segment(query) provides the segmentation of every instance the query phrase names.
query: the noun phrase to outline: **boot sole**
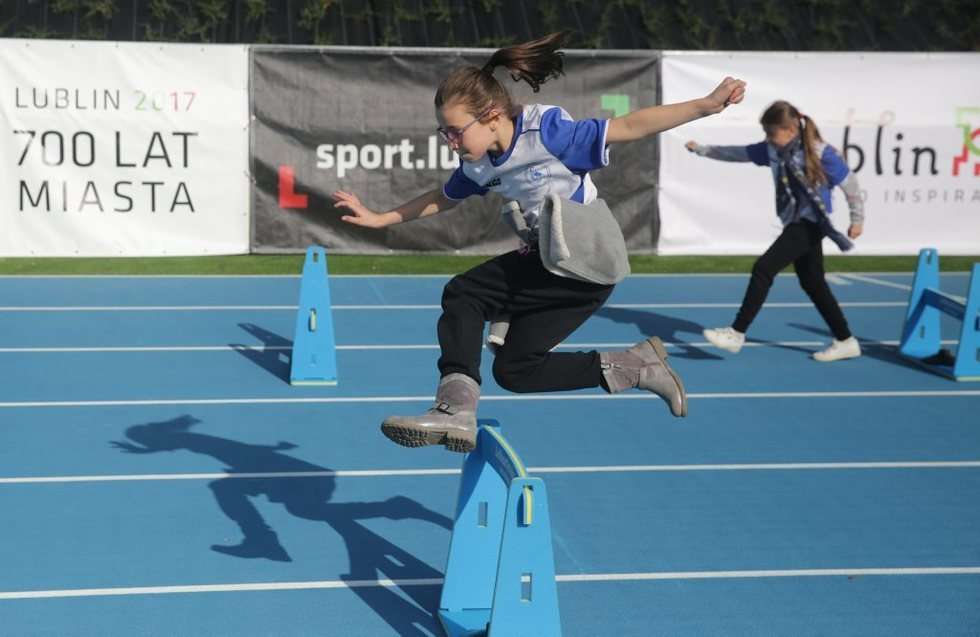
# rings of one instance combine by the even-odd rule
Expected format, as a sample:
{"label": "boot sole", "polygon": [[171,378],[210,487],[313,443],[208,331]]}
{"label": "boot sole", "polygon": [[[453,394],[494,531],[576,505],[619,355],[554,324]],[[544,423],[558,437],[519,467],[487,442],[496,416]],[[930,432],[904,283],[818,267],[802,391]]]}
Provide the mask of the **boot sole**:
{"label": "boot sole", "polygon": [[671,407],[671,413],[676,417],[686,417],[688,413],[687,398],[685,387],[680,377],[671,367],[668,362],[668,355],[660,337],[652,337],[647,339],[663,363],[664,367],[679,388],[681,399],[681,406],[680,413],[674,413]]}
{"label": "boot sole", "polygon": [[409,426],[383,423],[381,428],[384,435],[394,442],[402,446],[413,448],[432,445],[444,445],[447,450],[460,453],[467,453],[475,449],[475,440],[465,436],[454,435],[448,432],[434,431],[430,429],[419,429]]}

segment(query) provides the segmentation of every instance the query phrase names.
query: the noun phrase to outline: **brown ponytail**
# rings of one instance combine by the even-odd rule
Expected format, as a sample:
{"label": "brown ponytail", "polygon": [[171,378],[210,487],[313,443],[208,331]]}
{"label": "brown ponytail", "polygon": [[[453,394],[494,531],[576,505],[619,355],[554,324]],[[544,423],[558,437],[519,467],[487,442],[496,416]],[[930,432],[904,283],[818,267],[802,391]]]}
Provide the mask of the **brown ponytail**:
{"label": "brown ponytail", "polygon": [[805,159],[805,173],[810,186],[814,186],[827,183],[827,177],[821,163],[821,158],[817,151],[817,143],[823,141],[818,128],[814,121],[809,117],[800,113],[793,105],[786,101],[778,100],[768,107],[760,119],[762,126],[767,129],[774,127],[789,128],[795,122],[800,130]]}
{"label": "brown ponytail", "polygon": [[563,74],[563,52],[558,50],[567,38],[568,32],[558,32],[530,42],[497,50],[483,67],[483,72],[492,75],[495,67],[503,67],[509,70],[514,81],[526,81],[534,92],[538,92],[541,84],[552,78],[557,78]]}
{"label": "brown ponytail", "polygon": [[526,81],[535,93],[545,81],[563,75],[563,53],[559,50],[568,35],[567,31],[551,34],[540,39],[497,50],[482,67],[467,66],[454,69],[440,86],[435,95],[435,105],[437,109],[449,103],[463,104],[472,114],[478,114],[495,107],[503,111],[510,117],[516,116],[521,108],[513,102],[508,90],[493,77],[494,70],[498,67],[506,67],[514,81]]}
{"label": "brown ponytail", "polygon": [[808,115],[801,115],[800,122],[801,122],[802,140],[804,148],[806,161],[806,166],[805,170],[807,178],[811,185],[827,184],[828,178],[822,166],[821,158],[817,150],[817,142],[821,142],[822,138],[815,122]]}

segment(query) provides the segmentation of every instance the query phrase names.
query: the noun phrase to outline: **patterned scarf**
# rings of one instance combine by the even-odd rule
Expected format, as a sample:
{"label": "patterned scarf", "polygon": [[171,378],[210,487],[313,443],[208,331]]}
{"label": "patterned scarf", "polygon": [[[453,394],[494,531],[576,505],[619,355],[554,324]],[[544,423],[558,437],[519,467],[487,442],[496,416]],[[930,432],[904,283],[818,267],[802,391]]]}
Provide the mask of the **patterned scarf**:
{"label": "patterned scarf", "polygon": [[843,234],[834,228],[830,220],[828,212],[821,196],[809,183],[806,177],[804,167],[799,159],[805,156],[801,137],[797,136],[783,148],[778,150],[779,166],[777,196],[777,210],[793,210],[789,223],[800,221],[800,213],[790,179],[795,180],[817,211],[818,220],[817,224],[824,236],[829,238],[844,252],[853,248],[853,243]]}

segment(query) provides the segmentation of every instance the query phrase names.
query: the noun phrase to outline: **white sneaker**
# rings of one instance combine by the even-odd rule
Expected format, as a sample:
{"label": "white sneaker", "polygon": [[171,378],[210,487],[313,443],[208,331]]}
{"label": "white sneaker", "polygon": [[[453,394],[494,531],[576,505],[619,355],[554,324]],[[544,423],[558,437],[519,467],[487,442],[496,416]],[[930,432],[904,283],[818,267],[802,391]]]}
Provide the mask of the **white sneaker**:
{"label": "white sneaker", "polygon": [[721,349],[734,353],[738,353],[744,344],[745,340],[745,334],[737,331],[731,327],[720,327],[722,328],[704,329],[702,332],[705,338],[713,345]]}
{"label": "white sneaker", "polygon": [[845,340],[841,341],[834,339],[829,347],[821,351],[814,352],[812,356],[815,360],[822,362],[828,362],[853,358],[861,356],[861,351],[860,346],[856,338],[852,336]]}

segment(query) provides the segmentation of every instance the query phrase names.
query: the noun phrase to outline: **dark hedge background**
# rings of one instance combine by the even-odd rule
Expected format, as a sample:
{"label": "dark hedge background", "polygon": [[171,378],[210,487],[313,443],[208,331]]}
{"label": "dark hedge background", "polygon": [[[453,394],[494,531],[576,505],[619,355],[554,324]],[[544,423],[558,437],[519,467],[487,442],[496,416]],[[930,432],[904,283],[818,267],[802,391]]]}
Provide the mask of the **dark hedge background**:
{"label": "dark hedge background", "polygon": [[631,0],[17,0],[1,0],[0,5],[0,37],[95,39],[152,41],[383,46],[497,47],[530,39],[556,30],[569,29],[574,32],[568,48],[627,49],[662,49],[868,51],[980,51],[980,0],[676,0],[669,2]]}

